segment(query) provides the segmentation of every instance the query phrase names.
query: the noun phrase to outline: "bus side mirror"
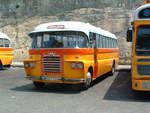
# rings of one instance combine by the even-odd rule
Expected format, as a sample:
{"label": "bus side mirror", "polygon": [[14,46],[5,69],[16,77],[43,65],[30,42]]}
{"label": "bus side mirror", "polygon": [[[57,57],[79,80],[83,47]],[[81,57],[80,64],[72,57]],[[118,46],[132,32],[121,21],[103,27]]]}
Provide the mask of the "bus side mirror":
{"label": "bus side mirror", "polygon": [[132,42],[132,35],[133,31],[132,28],[129,28],[127,31],[127,35],[126,39],[127,37],[127,42]]}

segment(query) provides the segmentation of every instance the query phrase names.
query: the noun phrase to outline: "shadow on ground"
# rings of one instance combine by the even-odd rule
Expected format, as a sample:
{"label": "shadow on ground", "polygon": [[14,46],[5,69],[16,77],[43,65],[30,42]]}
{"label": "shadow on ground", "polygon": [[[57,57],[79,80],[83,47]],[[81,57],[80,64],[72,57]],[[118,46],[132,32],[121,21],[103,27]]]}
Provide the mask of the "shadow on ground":
{"label": "shadow on ground", "polygon": [[46,84],[46,86],[44,88],[40,89],[35,88],[33,84],[31,83],[32,84],[28,84],[26,85],[13,88],[11,90],[15,91],[19,91],[22,92],[20,91],[25,92],[33,92],[48,93],[58,93],[67,94],[71,94],[80,93],[79,86],[77,85],[72,85],[58,84]]}
{"label": "shadow on ground", "polygon": [[[11,89],[11,90],[15,91],[30,92],[34,92],[49,93],[57,93],[68,94],[72,94],[79,93],[83,91],[87,91],[86,90],[82,90],[81,88],[81,84],[74,85],[68,84],[46,84],[46,86],[42,89],[36,89],[32,83],[31,84],[27,84],[25,85],[16,87]],[[95,85],[101,82],[108,77],[110,76],[106,75],[108,74],[104,75],[98,78],[91,83],[91,87],[89,88],[91,88]]]}
{"label": "shadow on ground", "polygon": [[150,102],[150,92],[136,92],[131,89],[131,74],[129,68],[128,70],[122,69],[124,70],[120,70],[118,74],[110,87],[106,93],[103,99],[106,100],[124,101],[128,101],[141,102]]}

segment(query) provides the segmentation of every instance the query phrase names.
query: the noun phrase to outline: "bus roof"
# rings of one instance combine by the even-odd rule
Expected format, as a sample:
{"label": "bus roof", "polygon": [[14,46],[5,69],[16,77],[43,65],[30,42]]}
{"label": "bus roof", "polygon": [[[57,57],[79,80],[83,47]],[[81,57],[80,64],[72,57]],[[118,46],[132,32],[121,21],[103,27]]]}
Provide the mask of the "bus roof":
{"label": "bus roof", "polygon": [[59,22],[55,22],[47,23],[39,25],[30,33],[29,34],[40,32],[56,31],[80,31],[86,33],[89,37],[89,32],[92,32],[100,34],[104,36],[110,37],[113,38],[117,39],[115,38],[117,37],[113,34],[107,31],[103,30],[100,28],[94,26],[88,23],[79,22],[75,21],[63,21]]}
{"label": "bus roof", "polygon": [[10,40],[10,38],[5,34],[1,32],[0,33],[0,38],[2,38]]}
{"label": "bus roof", "polygon": [[[134,13],[133,14],[133,20],[150,20],[150,18],[139,18],[139,13],[143,10],[149,8],[150,8],[150,4],[147,4],[143,5],[136,9]],[[148,12],[149,13],[150,15],[150,12]],[[149,11],[150,11],[150,10],[149,9]]]}

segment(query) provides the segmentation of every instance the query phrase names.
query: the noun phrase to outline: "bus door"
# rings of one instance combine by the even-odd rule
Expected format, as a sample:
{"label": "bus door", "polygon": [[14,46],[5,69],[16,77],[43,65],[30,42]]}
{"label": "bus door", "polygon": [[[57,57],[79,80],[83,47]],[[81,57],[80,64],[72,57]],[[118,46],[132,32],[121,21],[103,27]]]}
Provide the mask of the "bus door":
{"label": "bus door", "polygon": [[92,48],[94,49],[93,58],[94,56],[94,71],[93,78],[96,78],[97,76],[98,70],[98,66],[97,55],[97,51],[96,47],[97,49],[96,44],[97,46],[96,41],[96,34],[94,33],[90,33],[90,40],[91,40],[93,44]]}

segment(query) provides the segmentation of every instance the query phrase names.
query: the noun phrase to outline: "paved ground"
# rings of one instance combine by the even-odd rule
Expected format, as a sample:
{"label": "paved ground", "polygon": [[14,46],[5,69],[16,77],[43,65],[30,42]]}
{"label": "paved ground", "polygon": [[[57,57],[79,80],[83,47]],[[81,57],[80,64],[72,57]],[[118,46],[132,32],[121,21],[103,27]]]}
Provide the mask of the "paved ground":
{"label": "paved ground", "polygon": [[85,91],[77,91],[77,87],[71,85],[67,86],[58,84],[49,84],[42,90],[38,90],[34,88],[31,81],[25,79],[25,74],[23,68],[12,68],[8,70],[1,70],[0,73],[0,113],[150,113],[150,93],[144,93],[140,94],[134,93],[131,89],[130,74],[130,70],[123,68],[114,75],[110,77],[106,76],[106,75],[93,82],[92,86],[89,90]]}

